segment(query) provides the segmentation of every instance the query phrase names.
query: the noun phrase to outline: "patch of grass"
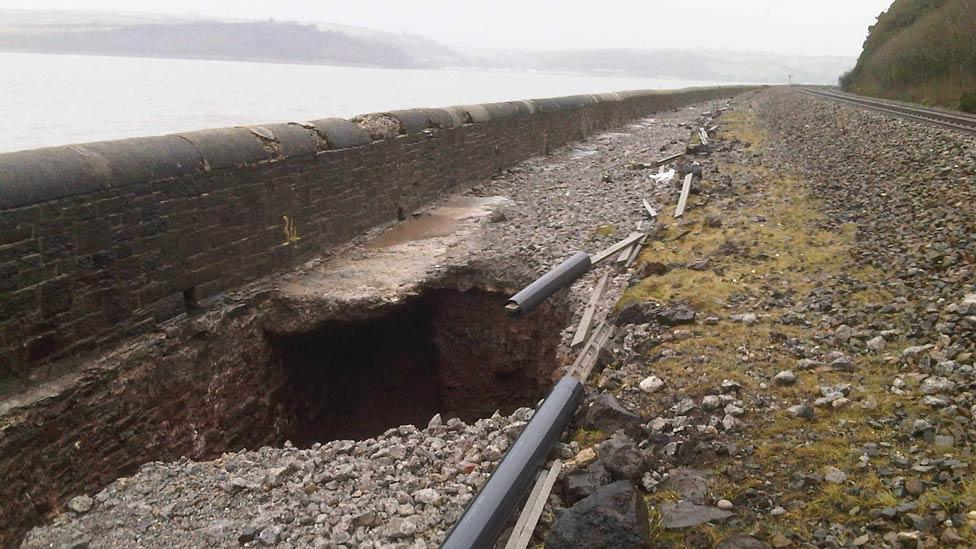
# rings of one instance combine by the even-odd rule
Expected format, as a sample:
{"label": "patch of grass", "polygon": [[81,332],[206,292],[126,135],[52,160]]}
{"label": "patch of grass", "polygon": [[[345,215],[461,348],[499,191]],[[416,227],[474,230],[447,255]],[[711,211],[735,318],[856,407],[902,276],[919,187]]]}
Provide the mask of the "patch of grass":
{"label": "patch of grass", "polygon": [[942,510],[951,513],[968,512],[976,503],[976,479],[969,478],[964,480],[959,485],[945,485],[931,488],[925,491],[918,499],[919,509]]}
{"label": "patch of grass", "polygon": [[609,224],[604,224],[597,227],[594,232],[598,236],[605,237],[612,236],[616,231],[615,225]]}
{"label": "patch of grass", "polygon": [[600,443],[609,438],[609,435],[602,431],[598,430],[591,430],[580,427],[576,429],[571,439],[579,444],[581,448],[586,448]]}
{"label": "patch of grass", "polygon": [[663,503],[672,503],[678,501],[681,495],[677,492],[672,490],[658,490],[652,494],[645,496],[645,502],[651,505],[657,506]]}
{"label": "patch of grass", "polygon": [[745,145],[748,151],[763,148],[768,139],[767,133],[760,125],[756,124],[753,113],[746,109],[738,109],[721,115],[718,133],[718,139],[729,140],[736,140]]}
{"label": "patch of grass", "polygon": [[[723,211],[721,227],[709,227],[705,221],[710,208],[694,208],[686,214],[685,221],[693,223],[691,233],[675,241],[677,236],[686,230],[685,226],[670,225],[661,238],[648,244],[640,255],[642,261],[663,263],[673,268],[661,276],[648,278],[627,291],[621,300],[620,306],[636,301],[685,301],[706,315],[722,311],[733,295],[773,281],[785,291],[800,295],[816,286],[819,273],[836,271],[845,260],[844,247],[854,240],[853,229],[836,234],[812,228],[820,218],[819,203],[811,197],[804,183],[796,178],[771,174],[766,168],[725,165],[720,170],[725,173],[760,178],[768,182],[765,192],[756,204],[742,204],[747,208]],[[710,261],[709,270],[693,271],[686,268],[687,264],[705,258]],[[745,195],[748,190],[736,188],[735,193]]]}

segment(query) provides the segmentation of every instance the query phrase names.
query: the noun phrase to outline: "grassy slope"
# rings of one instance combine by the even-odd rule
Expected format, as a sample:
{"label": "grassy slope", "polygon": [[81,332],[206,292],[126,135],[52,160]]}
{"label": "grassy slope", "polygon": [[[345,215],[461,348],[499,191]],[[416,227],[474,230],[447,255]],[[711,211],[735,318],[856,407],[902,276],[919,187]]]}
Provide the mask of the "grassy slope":
{"label": "grassy slope", "polygon": [[[902,99],[957,108],[963,106],[963,98],[969,94],[976,94],[976,0],[895,0],[890,9],[881,14],[876,25],[872,26],[863,51],[854,70],[842,79],[842,84],[846,89],[862,94]],[[976,110],[976,103],[970,107]]]}

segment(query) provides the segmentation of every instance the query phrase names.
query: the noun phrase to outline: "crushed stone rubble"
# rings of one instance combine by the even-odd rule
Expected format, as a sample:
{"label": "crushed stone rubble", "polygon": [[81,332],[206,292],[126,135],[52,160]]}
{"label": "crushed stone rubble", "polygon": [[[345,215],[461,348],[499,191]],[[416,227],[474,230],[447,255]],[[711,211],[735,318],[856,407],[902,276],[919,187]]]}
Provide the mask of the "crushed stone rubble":
{"label": "crushed stone rubble", "polygon": [[[657,225],[644,210],[643,200],[647,200],[658,213],[674,205],[680,190],[680,180],[687,172],[701,169],[691,163],[667,163],[662,170],[671,177],[661,178],[662,169],[653,166],[656,161],[685,150],[690,131],[711,123],[731,102],[723,100],[702,103],[636,120],[620,128],[594,135],[545,156],[532,158],[471,189],[470,193],[480,196],[507,196],[513,201],[498,213],[502,221],[487,225],[479,258],[474,263],[481,263],[483,271],[527,271],[539,276],[580,250],[594,254],[613,245],[634,231],[652,233]],[[568,346],[593,288],[604,273],[610,273],[607,290],[597,308],[598,318],[606,315],[628,284],[631,274],[615,267],[615,256],[583,276],[569,290],[568,299],[574,311],[573,321],[563,331],[563,342]]]}
{"label": "crushed stone rubble", "polygon": [[46,528],[36,529],[25,538],[23,547],[89,546],[94,547],[226,547],[255,546],[303,547],[435,547],[486,479],[497,461],[531,417],[532,411],[523,407],[509,416],[496,415],[468,425],[457,419],[442,420],[438,414],[424,430],[408,425],[390,429],[377,438],[358,441],[341,440],[301,449],[290,446],[228,453],[211,462],[195,462],[185,459],[171,463],[148,463],[132,476],[117,480],[91,498],[83,495],[71,500],[69,509]]}

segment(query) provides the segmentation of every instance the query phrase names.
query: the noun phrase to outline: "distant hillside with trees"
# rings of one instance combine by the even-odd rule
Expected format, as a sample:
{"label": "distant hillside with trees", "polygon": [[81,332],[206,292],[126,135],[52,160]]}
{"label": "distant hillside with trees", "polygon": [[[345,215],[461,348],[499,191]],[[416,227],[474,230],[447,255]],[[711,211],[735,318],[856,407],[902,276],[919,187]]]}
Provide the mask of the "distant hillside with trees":
{"label": "distant hillside with trees", "polygon": [[42,53],[62,53],[175,58],[229,59],[251,61],[361,65],[402,68],[434,67],[440,61],[423,58],[394,43],[328,30],[319,30],[315,25],[290,22],[233,22],[199,21],[199,22],[134,24],[110,28],[90,28],[86,29],[47,27],[26,32],[0,32],[0,50]]}
{"label": "distant hillside with trees", "polygon": [[871,27],[862,52],[854,69],[840,78],[843,89],[866,95],[906,100],[961,109],[976,113],[976,0],[895,0],[889,9],[880,15],[876,24]]}
{"label": "distant hillside with trees", "polygon": [[185,58],[402,68],[452,68],[659,78],[699,81],[785,83],[791,75],[794,83],[830,83],[855,63],[853,57],[784,55],[772,53],[694,50],[598,49],[568,51],[486,50],[457,50],[422,36],[325,23],[201,19],[190,16],[177,17],[139,13],[73,10],[52,11],[0,9],[0,52],[98,55],[171,58]]}

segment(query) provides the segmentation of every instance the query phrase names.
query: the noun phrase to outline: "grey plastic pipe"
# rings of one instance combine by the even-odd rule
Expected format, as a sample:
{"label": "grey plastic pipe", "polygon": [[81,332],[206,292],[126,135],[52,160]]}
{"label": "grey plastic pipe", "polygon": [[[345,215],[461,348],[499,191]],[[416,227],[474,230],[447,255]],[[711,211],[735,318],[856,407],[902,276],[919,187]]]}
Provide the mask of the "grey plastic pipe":
{"label": "grey plastic pipe", "polygon": [[568,425],[584,395],[583,385],[575,377],[565,376],[555,386],[540,406],[487,482],[446,537],[440,549],[478,549],[491,548],[525,496],[537,471],[544,463],[552,448]]}
{"label": "grey plastic pipe", "polygon": [[508,300],[507,309],[516,314],[523,314],[527,313],[560,289],[572,283],[590,269],[592,265],[590,255],[584,252],[578,252],[516,294]]}

